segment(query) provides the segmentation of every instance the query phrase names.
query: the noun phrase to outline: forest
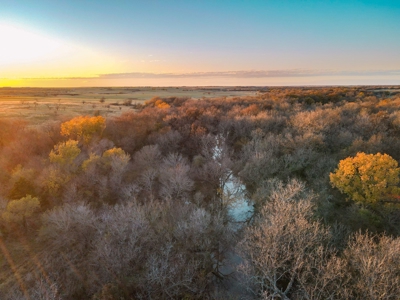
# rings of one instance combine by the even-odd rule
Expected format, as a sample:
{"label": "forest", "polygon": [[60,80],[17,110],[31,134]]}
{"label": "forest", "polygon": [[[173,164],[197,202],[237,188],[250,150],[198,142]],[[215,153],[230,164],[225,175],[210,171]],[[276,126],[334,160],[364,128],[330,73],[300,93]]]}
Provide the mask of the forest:
{"label": "forest", "polygon": [[222,97],[195,99],[188,97],[158,96],[124,110],[118,115],[107,116],[97,113],[32,124],[24,118],[0,118],[0,299],[91,299],[95,300],[144,299],[398,299],[400,292],[400,130],[400,87],[349,86],[345,87],[264,87],[252,96]]}

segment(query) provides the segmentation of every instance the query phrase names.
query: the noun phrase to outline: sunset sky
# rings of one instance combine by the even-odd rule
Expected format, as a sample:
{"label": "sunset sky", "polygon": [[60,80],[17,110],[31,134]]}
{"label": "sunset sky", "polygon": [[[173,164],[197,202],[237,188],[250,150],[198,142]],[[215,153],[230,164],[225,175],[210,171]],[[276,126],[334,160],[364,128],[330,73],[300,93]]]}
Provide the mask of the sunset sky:
{"label": "sunset sky", "polygon": [[307,85],[400,84],[400,1],[373,0],[367,1],[293,0],[231,1],[217,0],[147,1],[29,0],[0,0],[0,86],[146,86],[219,85]]}

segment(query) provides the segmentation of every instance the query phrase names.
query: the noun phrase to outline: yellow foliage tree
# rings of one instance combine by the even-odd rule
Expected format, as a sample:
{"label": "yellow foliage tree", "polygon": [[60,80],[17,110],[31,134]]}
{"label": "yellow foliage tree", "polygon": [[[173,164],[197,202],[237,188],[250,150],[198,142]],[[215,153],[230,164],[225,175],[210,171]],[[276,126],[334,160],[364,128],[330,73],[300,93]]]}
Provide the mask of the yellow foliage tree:
{"label": "yellow foliage tree", "polygon": [[157,100],[155,103],[155,107],[163,109],[167,109],[170,108],[170,105],[167,103],[161,100]]}
{"label": "yellow foliage tree", "polygon": [[115,148],[106,150],[101,157],[95,154],[91,153],[89,159],[85,160],[82,165],[82,169],[86,171],[92,166],[98,165],[107,168],[111,166],[118,167],[122,168],[125,167],[130,159],[130,155],[120,148]]}
{"label": "yellow foliage tree", "polygon": [[56,196],[63,186],[70,180],[72,176],[68,173],[70,172],[65,172],[65,170],[61,170],[57,168],[50,168],[48,172],[44,184],[45,189],[49,192],[50,195],[55,196]]}
{"label": "yellow foliage tree", "polygon": [[91,141],[93,137],[97,135],[101,135],[106,126],[104,117],[100,116],[91,117],[87,116],[79,116],[61,124],[61,134],[70,138],[73,138],[83,142],[83,143],[87,144]]}
{"label": "yellow foliage tree", "polygon": [[115,148],[114,146],[114,148],[106,150],[103,154],[104,159],[105,158],[108,158],[117,157],[124,160],[129,160],[129,156],[125,151],[120,148]]}
{"label": "yellow foliage tree", "polygon": [[81,151],[79,147],[78,146],[78,141],[72,140],[68,140],[68,141],[55,145],[54,150],[50,151],[49,158],[51,162],[60,164],[61,165],[71,165],[75,158],[79,155]]}
{"label": "yellow foliage tree", "polygon": [[82,164],[82,169],[86,171],[87,170],[92,166],[96,165],[97,164],[101,161],[101,157],[93,153],[91,153],[89,157],[89,159],[85,160]]}
{"label": "yellow foliage tree", "polygon": [[129,154],[125,153],[121,148],[117,148],[113,148],[108,150],[103,153],[103,158],[106,166],[111,166],[115,171],[116,169],[120,170],[124,169],[128,163],[130,159],[130,158]]}
{"label": "yellow foliage tree", "polygon": [[386,154],[376,153],[378,154],[367,154],[360,152],[354,157],[349,157],[340,161],[338,167],[334,173],[330,173],[330,179],[332,186],[338,188],[341,192],[346,194],[355,201],[367,204],[373,204],[387,201],[392,202],[390,199],[396,198],[400,191],[398,186],[400,169],[396,160]]}
{"label": "yellow foliage tree", "polygon": [[2,216],[5,221],[22,225],[26,228],[26,219],[31,216],[34,212],[38,211],[40,207],[40,203],[38,198],[30,195],[25,195],[27,196],[17,200],[13,200],[9,202],[6,208],[5,212],[3,212]]}

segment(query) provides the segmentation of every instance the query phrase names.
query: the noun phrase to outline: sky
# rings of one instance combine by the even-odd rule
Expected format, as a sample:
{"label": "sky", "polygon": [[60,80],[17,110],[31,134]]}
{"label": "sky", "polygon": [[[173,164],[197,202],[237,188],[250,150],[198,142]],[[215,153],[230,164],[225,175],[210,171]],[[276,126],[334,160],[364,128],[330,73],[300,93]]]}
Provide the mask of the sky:
{"label": "sky", "polygon": [[0,86],[44,86],[48,87],[97,86],[156,86],[225,85],[315,85],[400,84],[400,1],[374,0],[363,1],[351,0],[188,0],[170,0],[166,1],[146,0],[137,1],[73,0],[0,0]]}

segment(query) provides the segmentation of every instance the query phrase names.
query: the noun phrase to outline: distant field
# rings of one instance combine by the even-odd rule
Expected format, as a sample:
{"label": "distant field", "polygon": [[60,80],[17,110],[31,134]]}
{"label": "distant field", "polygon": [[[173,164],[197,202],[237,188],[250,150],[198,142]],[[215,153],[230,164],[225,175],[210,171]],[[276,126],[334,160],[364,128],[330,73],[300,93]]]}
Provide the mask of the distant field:
{"label": "distant field", "polygon": [[[274,90],[282,92],[292,90],[294,94],[303,89],[317,91],[323,87],[254,87],[239,86],[241,87],[126,87],[68,88],[0,88],[0,118],[22,118],[34,124],[39,124],[46,121],[53,120],[64,120],[79,115],[89,115],[100,114],[107,117],[120,114],[131,110],[135,108],[135,104],[140,104],[156,96],[163,97],[187,97],[195,99],[208,98],[254,96],[260,92],[263,93]],[[400,92],[399,86],[369,86],[362,88],[367,91],[371,91],[377,95],[385,93],[387,97],[392,97]],[[126,105],[128,101],[132,105]]]}
{"label": "distant field", "polygon": [[188,97],[196,99],[204,98],[247,96],[254,96],[260,88],[254,87],[185,87],[153,88],[155,87],[140,87],[138,88],[0,88],[0,118],[23,118],[35,123],[39,123],[48,120],[53,120],[62,119],[78,115],[91,115],[98,113],[104,116],[116,115],[131,110],[132,106],[123,105],[127,100],[134,104],[138,104],[150,99],[155,96],[164,97]]}

